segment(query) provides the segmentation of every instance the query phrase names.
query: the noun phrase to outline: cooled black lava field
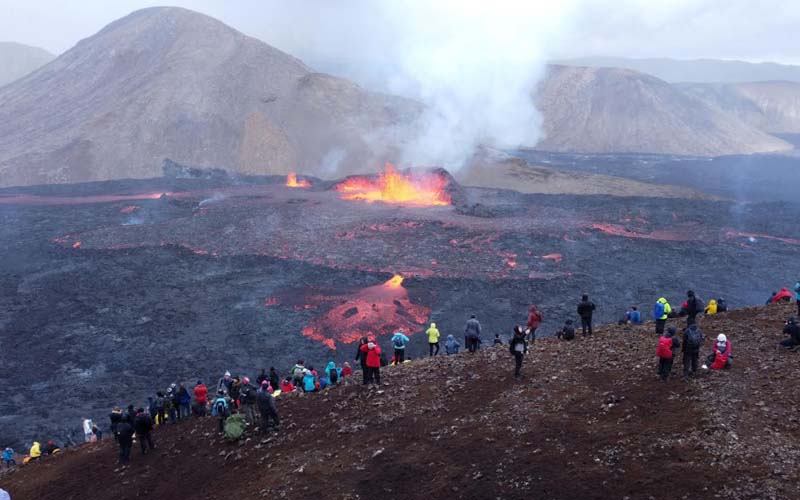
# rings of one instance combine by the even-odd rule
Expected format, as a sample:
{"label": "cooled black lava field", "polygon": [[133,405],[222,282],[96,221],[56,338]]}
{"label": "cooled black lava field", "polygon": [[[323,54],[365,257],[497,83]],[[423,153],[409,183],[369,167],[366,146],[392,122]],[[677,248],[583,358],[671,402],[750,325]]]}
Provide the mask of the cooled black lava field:
{"label": "cooled black lava field", "polygon": [[648,317],[652,302],[663,294],[678,306],[688,287],[704,298],[724,296],[732,307],[762,303],[772,291],[797,279],[800,244],[800,209],[789,204],[739,204],[730,202],[597,196],[523,195],[514,192],[452,186],[453,206],[413,207],[345,200],[325,182],[303,189],[285,187],[284,179],[264,178],[247,181],[161,179],[0,190],[0,432],[4,443],[19,446],[33,439],[77,439],[81,416],[104,422],[111,405],[139,401],[175,380],[215,382],[225,369],[254,376],[258,368],[274,366],[284,373],[298,357],[319,368],[330,359],[352,360],[357,336],[368,331],[383,336],[399,326],[412,333],[412,357],[428,348],[422,330],[429,321],[435,321],[443,334],[462,336],[464,322],[472,312],[482,321],[486,341],[496,332],[507,335],[515,324],[524,322],[530,302],[541,306],[545,319],[541,332],[549,334],[570,317],[582,292],[589,293],[598,305],[597,321],[614,322],[630,304],[639,304]]}

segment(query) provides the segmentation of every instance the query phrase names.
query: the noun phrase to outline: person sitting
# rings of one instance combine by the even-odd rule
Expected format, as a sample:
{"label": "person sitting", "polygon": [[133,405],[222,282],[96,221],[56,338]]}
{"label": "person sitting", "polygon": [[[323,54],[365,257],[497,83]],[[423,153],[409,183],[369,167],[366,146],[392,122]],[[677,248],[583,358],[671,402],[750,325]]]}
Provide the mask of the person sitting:
{"label": "person sitting", "polygon": [[791,301],[793,297],[792,295],[786,287],[783,287],[772,299],[773,303],[783,302],[787,303]]}
{"label": "person sitting", "polygon": [[726,300],[722,297],[720,297],[716,300],[717,306],[717,311],[718,313],[727,312],[728,309]]}
{"label": "person sitting", "polygon": [[731,344],[727,339],[726,335],[722,334],[719,334],[716,342],[713,347],[713,351],[707,358],[707,362],[712,370],[729,369],[731,366],[732,361]]}
{"label": "person sitting", "polygon": [[30,449],[29,454],[24,461],[25,463],[33,461],[39,460],[41,456],[41,452],[40,443],[36,441],[34,441]]}
{"label": "person sitting", "polygon": [[323,376],[318,378],[318,388],[320,391],[331,385],[331,384],[328,378]]}
{"label": "person sitting", "polygon": [[503,343],[500,337],[499,333],[496,333],[494,337],[493,345],[495,346],[499,345],[503,345]]}
{"label": "person sitting", "polygon": [[314,375],[311,370],[306,370],[302,379],[302,387],[305,392],[314,392],[317,388],[317,381]]}
{"label": "person sitting", "polygon": [[786,348],[795,348],[800,346],[800,326],[798,326],[796,318],[793,316],[787,320],[783,329],[783,333],[790,336],[789,338],[781,341],[779,345]]}
{"label": "person sitting", "polygon": [[455,338],[452,334],[447,336],[445,343],[445,349],[447,356],[451,355],[458,354],[461,345]]}
{"label": "person sitting", "polygon": [[636,325],[641,325],[642,323],[641,313],[638,310],[637,306],[631,306],[629,310],[625,313],[626,323]]}
{"label": "person sitting", "polygon": [[[336,385],[341,377],[342,370],[341,368],[337,368],[334,361],[330,361],[326,367],[325,372],[327,380],[327,385]],[[319,383],[322,384],[321,378]]]}
{"label": "person sitting", "polygon": [[279,389],[282,393],[289,393],[295,390],[295,386],[292,382],[292,377],[288,377],[281,381]]}
{"label": "person sitting", "polygon": [[561,330],[556,333],[557,338],[561,340],[565,340],[570,341],[575,339],[575,329],[573,325],[573,321],[569,318],[565,323]]}
{"label": "person sitting", "polygon": [[41,450],[44,455],[51,455],[59,453],[61,451],[59,447],[51,440],[46,443],[46,444]]}
{"label": "person sitting", "polygon": [[718,310],[718,307],[717,302],[715,299],[711,299],[706,307],[705,306],[704,313],[707,315],[713,315],[717,314]]}
{"label": "person sitting", "polygon": [[341,370],[341,376],[343,377],[347,377],[352,375],[353,374],[353,370],[349,362],[345,362],[343,363],[343,367]]}
{"label": "person sitting", "polygon": [[774,302],[775,297],[777,296],[777,292],[772,292],[771,297],[766,300],[765,305],[768,305]]}
{"label": "person sitting", "polygon": [[16,465],[15,457],[15,453],[13,449],[7,446],[2,453],[2,461],[6,468],[9,468]]}

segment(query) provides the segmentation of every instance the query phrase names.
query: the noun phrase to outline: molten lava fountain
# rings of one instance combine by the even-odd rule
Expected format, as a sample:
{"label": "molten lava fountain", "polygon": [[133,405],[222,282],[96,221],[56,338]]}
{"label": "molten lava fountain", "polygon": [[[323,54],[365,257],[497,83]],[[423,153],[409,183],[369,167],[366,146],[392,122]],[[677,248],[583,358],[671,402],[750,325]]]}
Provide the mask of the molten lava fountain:
{"label": "molten lava fountain", "polygon": [[302,329],[303,335],[323,343],[331,349],[336,349],[336,342],[347,343],[357,342],[363,336],[374,338],[380,335],[391,333],[401,327],[409,335],[421,331],[430,314],[430,309],[411,303],[406,289],[402,286],[403,278],[397,274],[383,284],[366,288],[357,292],[354,297],[343,300],[339,297],[328,297],[323,299],[340,302],[324,315],[313,320],[311,324]]}
{"label": "molten lava fountain", "polygon": [[399,173],[391,164],[387,163],[385,172],[379,175],[377,180],[364,177],[353,177],[346,180],[336,186],[336,190],[342,193],[341,198],[348,200],[358,200],[370,202],[380,201],[388,203],[424,206],[437,206],[452,205],[451,197],[444,191],[448,182],[446,178],[438,174],[432,173],[425,173],[417,175],[407,175]]}
{"label": "molten lava fountain", "polygon": [[309,181],[302,179],[298,180],[296,175],[293,171],[287,175],[286,184],[287,187],[296,188],[304,188],[312,186]]}

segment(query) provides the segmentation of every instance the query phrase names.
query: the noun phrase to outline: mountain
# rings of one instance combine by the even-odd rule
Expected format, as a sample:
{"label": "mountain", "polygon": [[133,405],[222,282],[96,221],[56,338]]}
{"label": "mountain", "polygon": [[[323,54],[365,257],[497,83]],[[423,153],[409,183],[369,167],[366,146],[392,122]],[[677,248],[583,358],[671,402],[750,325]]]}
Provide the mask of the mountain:
{"label": "mountain", "polygon": [[43,49],[29,46],[13,42],[0,42],[0,87],[12,82],[33,71],[43,66],[54,59],[54,55]]}
{"label": "mountain", "polygon": [[684,93],[664,81],[652,76],[625,69],[558,66],[549,67],[548,73],[536,92],[535,101],[543,116],[543,137],[537,145],[537,149],[566,152],[607,153],[648,153],[711,156],[789,150],[791,145],[759,130],[693,96]]}
{"label": "mountain", "polygon": [[214,19],[182,8],[149,8],[131,13],[81,42],[49,64],[0,90],[0,185],[20,185],[159,176],[164,158],[191,165],[217,167],[244,173],[284,173],[291,170],[322,174],[330,164],[340,162],[339,173],[381,165],[394,140],[382,131],[401,123],[408,123],[422,109],[418,103],[406,99],[367,92],[349,81],[316,73],[300,61],[260,41],[244,35]]}
{"label": "mountain", "polygon": [[587,57],[557,61],[557,64],[573,66],[603,67],[624,68],[652,75],[668,82],[733,83],[780,80],[800,82],[800,66],[788,65],[769,62],[757,63],[712,59],[680,60],[665,58],[649,58],[639,59],[612,57]]}
{"label": "mountain", "polygon": [[675,84],[679,89],[723,110],[728,113],[736,116],[745,123],[770,133],[800,133],[800,83],[787,81],[767,81],[727,84],[691,83]]}

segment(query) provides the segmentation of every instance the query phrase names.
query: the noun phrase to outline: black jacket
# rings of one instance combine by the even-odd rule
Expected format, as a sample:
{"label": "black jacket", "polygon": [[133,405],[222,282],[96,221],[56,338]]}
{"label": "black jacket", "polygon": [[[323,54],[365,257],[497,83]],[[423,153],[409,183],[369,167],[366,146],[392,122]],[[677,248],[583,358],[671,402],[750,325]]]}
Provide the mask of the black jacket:
{"label": "black jacket", "polygon": [[257,402],[259,410],[264,411],[269,411],[276,412],[276,408],[273,396],[267,391],[261,390],[257,395]]}
{"label": "black jacket", "polygon": [[360,347],[365,344],[361,343],[360,343],[357,347],[357,353],[355,359],[355,360],[360,363],[362,369],[366,367],[366,365],[367,353],[364,352],[360,350]]}
{"label": "black jacket", "polygon": [[[153,428],[153,422],[150,416],[146,414],[140,414],[135,417],[134,424],[135,433],[138,435],[143,435],[149,433]],[[118,431],[119,433],[119,426]]]}
{"label": "black jacket", "polygon": [[687,301],[686,314],[689,316],[695,316],[704,310],[704,305],[702,300],[695,296],[687,297]]}
{"label": "black jacket", "polygon": [[800,326],[793,323],[789,323],[784,327],[783,332],[785,334],[790,335],[794,343],[800,345]]}
{"label": "black jacket", "polygon": [[527,341],[525,340],[525,336],[523,332],[523,335],[515,334],[510,341],[509,346],[509,350],[512,355],[517,351],[515,349],[518,344],[523,343],[523,353],[527,353],[528,349]]}
{"label": "black jacket", "polygon": [[596,309],[596,305],[592,302],[588,300],[579,302],[577,307],[577,311],[578,315],[582,318],[591,318],[593,313]]}
{"label": "black jacket", "polygon": [[278,389],[279,387],[280,379],[278,373],[274,370],[270,370],[269,375],[269,380],[270,384],[273,388],[274,389]]}
{"label": "black jacket", "polygon": [[120,446],[132,446],[134,432],[133,427],[127,420],[123,420],[118,424],[117,431],[118,439]]}

